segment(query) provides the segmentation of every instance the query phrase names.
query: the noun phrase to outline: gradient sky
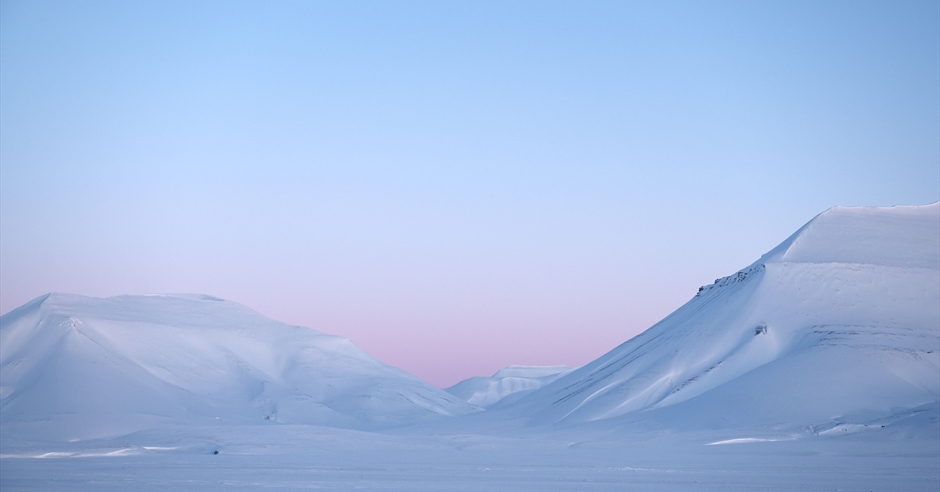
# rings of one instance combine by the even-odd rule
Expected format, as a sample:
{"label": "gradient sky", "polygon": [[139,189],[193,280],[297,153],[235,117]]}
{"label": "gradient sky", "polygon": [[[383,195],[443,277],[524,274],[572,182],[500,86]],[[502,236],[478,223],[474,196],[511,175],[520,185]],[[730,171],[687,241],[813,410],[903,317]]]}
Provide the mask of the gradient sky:
{"label": "gradient sky", "polygon": [[828,206],[922,204],[940,199],[940,7],[938,2],[257,2],[3,1],[0,18],[0,310],[4,313],[49,290],[99,296],[161,292],[201,292],[241,302],[272,318],[348,337],[373,355],[442,387],[513,364],[584,364],[645,329],[691,298],[699,286],[744,268]]}

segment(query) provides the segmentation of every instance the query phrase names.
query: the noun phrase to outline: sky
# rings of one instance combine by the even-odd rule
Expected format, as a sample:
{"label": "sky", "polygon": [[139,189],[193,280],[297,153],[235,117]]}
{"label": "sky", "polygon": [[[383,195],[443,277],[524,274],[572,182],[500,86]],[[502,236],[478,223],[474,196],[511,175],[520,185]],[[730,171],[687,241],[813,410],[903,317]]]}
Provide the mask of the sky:
{"label": "sky", "polygon": [[441,387],[512,364],[577,366],[589,362],[657,322],[692,297],[699,287],[749,265],[819,213],[835,205],[891,206],[931,203],[940,199],[940,4],[935,1],[877,2],[486,2],[1,1],[0,8],[0,312],[5,312],[50,291],[97,296],[172,292],[204,293],[239,302],[275,319],[347,337],[369,353]]}

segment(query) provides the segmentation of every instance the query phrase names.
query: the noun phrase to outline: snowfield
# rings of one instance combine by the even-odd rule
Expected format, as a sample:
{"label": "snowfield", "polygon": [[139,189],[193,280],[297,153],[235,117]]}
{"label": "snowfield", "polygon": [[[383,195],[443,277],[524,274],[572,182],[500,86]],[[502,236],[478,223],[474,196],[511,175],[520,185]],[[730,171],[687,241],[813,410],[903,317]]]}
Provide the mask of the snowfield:
{"label": "snowfield", "polygon": [[238,489],[327,490],[930,490],[940,490],[940,202],[925,206],[880,208],[835,208],[824,212],[749,267],[702,288],[689,302],[643,333],[580,368],[511,366],[488,378],[472,378],[442,392],[369,356],[344,339],[272,321],[241,305],[205,296],[123,296],[104,300],[51,293],[0,317],[0,489],[7,490],[220,490]]}
{"label": "snowfield", "polygon": [[707,443],[748,435],[704,432],[662,433],[544,433],[499,436],[461,433],[424,435],[411,431],[391,434],[288,424],[273,426],[229,426],[212,429],[168,428],[101,442],[92,441],[39,448],[23,446],[16,456],[35,455],[54,449],[64,454],[53,457],[0,457],[2,490],[144,491],[303,490],[432,491],[687,491],[935,491],[939,482],[937,436],[918,436],[902,426],[836,436],[816,436],[792,440],[713,445]]}

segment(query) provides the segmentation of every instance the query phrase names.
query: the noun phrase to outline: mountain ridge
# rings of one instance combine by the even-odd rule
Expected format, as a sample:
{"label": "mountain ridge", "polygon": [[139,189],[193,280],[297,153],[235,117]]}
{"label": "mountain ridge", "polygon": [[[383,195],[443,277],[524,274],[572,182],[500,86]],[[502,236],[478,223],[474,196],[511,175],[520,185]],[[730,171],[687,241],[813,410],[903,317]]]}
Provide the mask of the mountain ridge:
{"label": "mountain ridge", "polygon": [[344,338],[273,321],[240,304],[200,295],[117,296],[103,299],[50,292],[0,317],[0,406],[5,429],[45,426],[45,434],[61,438],[79,438],[114,435],[168,423],[214,425],[224,422],[246,424],[272,422],[313,424],[363,429],[386,428],[472,412],[478,409],[424,382],[412,375],[376,360]]}
{"label": "mountain ridge", "polygon": [[[884,208],[838,207],[823,212],[750,266],[701,288],[691,300],[658,323],[599,358],[526,395],[495,413],[523,418],[531,425],[563,425],[602,421],[647,420],[674,427],[694,420],[705,426],[753,425],[805,428],[855,415],[881,415],[897,409],[935,404],[940,398],[940,239],[940,202],[924,206]],[[764,400],[766,407],[752,403]]]}

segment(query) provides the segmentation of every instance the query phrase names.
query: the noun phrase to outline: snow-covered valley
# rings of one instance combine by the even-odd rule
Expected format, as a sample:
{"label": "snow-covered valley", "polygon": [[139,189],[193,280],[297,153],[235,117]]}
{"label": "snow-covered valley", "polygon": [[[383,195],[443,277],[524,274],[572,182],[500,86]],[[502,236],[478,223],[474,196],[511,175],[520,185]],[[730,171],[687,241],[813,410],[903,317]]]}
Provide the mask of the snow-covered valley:
{"label": "snow-covered valley", "polygon": [[829,209],[751,265],[706,287],[662,322],[580,368],[511,366],[487,378],[472,378],[444,391],[370,357],[345,339],[270,320],[241,305],[201,295],[129,296],[101,299],[51,293],[0,317],[0,486],[4,490],[220,490],[233,488],[415,490],[936,490],[940,485],[940,203],[916,207]]}

